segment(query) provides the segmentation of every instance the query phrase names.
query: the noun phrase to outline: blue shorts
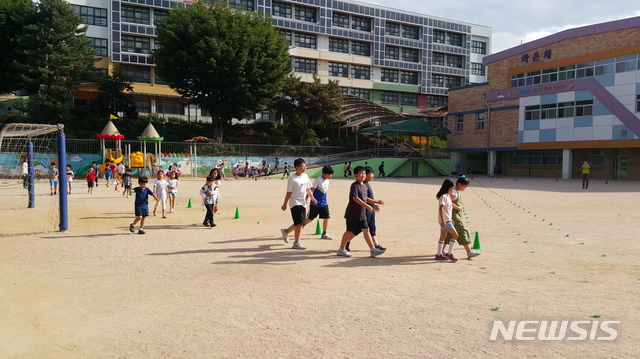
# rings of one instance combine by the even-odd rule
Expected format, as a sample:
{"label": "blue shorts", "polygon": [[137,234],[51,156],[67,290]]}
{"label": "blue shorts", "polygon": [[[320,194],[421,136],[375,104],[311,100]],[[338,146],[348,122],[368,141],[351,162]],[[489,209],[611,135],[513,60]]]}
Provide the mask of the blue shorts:
{"label": "blue shorts", "polygon": [[446,227],[441,227],[442,232],[443,231],[447,231],[455,229],[452,221],[446,221],[445,226]]}
{"label": "blue shorts", "polygon": [[143,206],[141,207],[135,207],[135,216],[138,217],[148,217],[149,215],[148,206]]}
{"label": "blue shorts", "polygon": [[50,180],[50,186],[56,186],[58,185],[58,181],[56,180]]}

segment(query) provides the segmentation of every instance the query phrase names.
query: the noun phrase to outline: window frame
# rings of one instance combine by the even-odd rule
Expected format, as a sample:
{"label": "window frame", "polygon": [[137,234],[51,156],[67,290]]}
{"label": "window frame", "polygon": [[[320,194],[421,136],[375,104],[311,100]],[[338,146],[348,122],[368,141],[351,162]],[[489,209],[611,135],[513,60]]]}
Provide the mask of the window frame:
{"label": "window frame", "polygon": [[144,83],[151,84],[151,67],[134,65],[125,64],[121,64],[119,67],[121,72],[131,78],[132,82]]}
{"label": "window frame", "polygon": [[446,44],[446,32],[442,30],[435,30],[434,28],[432,36],[432,42],[435,43],[442,44]]}
{"label": "window frame", "polygon": [[274,16],[288,18],[293,18],[293,6],[292,4],[279,1],[274,1],[272,4],[272,15]]}
{"label": "window frame", "polygon": [[329,76],[338,77],[349,78],[349,64],[336,62],[329,62]]}
{"label": "window frame", "polygon": [[420,83],[420,74],[419,72],[411,71],[405,71],[401,70],[400,73],[400,81],[402,84],[417,85]]}
{"label": "window frame", "polygon": [[352,15],[351,18],[351,29],[358,31],[369,32],[373,31],[372,30],[372,19],[368,17],[367,17]]}
{"label": "window frame", "polygon": [[400,105],[405,106],[417,106],[418,104],[418,95],[415,93],[400,92]]}
{"label": "window frame", "polygon": [[471,43],[471,51],[472,53],[481,54],[485,55],[487,52],[487,48],[486,50],[487,45],[486,42],[477,40],[472,40]]}
{"label": "window frame", "polygon": [[367,42],[360,41],[356,41],[352,40],[351,43],[351,54],[354,55],[359,56],[370,57],[371,55],[371,43]]}
{"label": "window frame", "polygon": [[390,91],[381,91],[380,96],[380,100],[382,104],[387,105],[399,105],[400,98],[399,93],[400,92]]}
{"label": "window frame", "polygon": [[398,83],[399,81],[399,70],[382,68],[384,69],[381,69],[381,82]]}
{"label": "window frame", "polygon": [[476,116],[476,128],[475,126],[476,131],[484,131],[485,127],[485,118],[486,114],[483,112],[481,113],[477,113]]}
{"label": "window frame", "polygon": [[400,53],[401,55],[400,47],[396,46],[385,45],[385,59],[396,60],[400,60]]}
{"label": "window frame", "polygon": [[402,51],[402,61],[416,63],[420,63],[420,53],[421,53],[419,49],[407,48],[403,47],[401,51]]}
{"label": "window frame", "polygon": [[470,72],[472,75],[485,76],[486,76],[486,72],[485,67],[482,63],[476,63],[472,62],[470,67]]}
{"label": "window frame", "polygon": [[370,100],[370,97],[371,93],[369,89],[351,88],[350,94],[367,100]]}
{"label": "window frame", "polygon": [[[92,43],[88,46],[96,50],[96,56],[107,57],[108,57],[108,50],[109,40],[104,38],[87,37],[87,39]],[[96,44],[99,40],[100,44]]]}
{"label": "window frame", "polygon": [[[329,51],[332,52],[342,53],[349,54],[350,44],[349,45],[349,40],[332,37],[330,37],[329,40]],[[339,50],[345,50],[343,51],[337,51]]]}
{"label": "window frame", "polygon": [[295,5],[294,8],[294,19],[296,20],[313,23],[317,23],[318,17],[318,9],[314,7]]}
{"label": "window frame", "polygon": [[121,51],[127,53],[151,55],[151,38],[143,37],[128,35],[121,35]]}
{"label": "window frame", "polygon": [[120,17],[122,22],[132,23],[146,25],[151,25],[151,13],[150,8],[146,8],[125,4],[121,4],[121,13]]}
{"label": "window frame", "polygon": [[456,118],[456,132],[463,132],[464,130],[464,115],[457,115]]}
{"label": "window frame", "polygon": [[351,65],[351,78],[355,79],[370,80],[371,78],[371,69],[369,66],[355,65]]}
{"label": "window frame", "polygon": [[296,47],[312,49],[317,49],[317,35],[315,34],[300,32],[295,32],[294,37],[294,46]]}
{"label": "window frame", "polygon": [[[337,12],[334,11],[332,15],[332,27],[349,28],[350,28],[350,19],[348,14]],[[341,21],[336,21],[338,19]]]}
{"label": "window frame", "polygon": [[385,36],[389,36],[400,37],[401,33],[401,24],[387,21],[385,24]]}
{"label": "window frame", "polygon": [[108,25],[108,10],[103,8],[99,8],[81,5],[71,4],[72,9],[79,15],[81,19],[83,24],[88,25],[107,27]]}
{"label": "window frame", "polygon": [[317,74],[317,61],[316,59],[312,59],[300,58],[296,57],[293,62],[294,72],[303,73]]}
{"label": "window frame", "polygon": [[420,38],[420,27],[416,26],[406,25],[402,25],[401,33],[401,37],[409,39],[419,40]]}

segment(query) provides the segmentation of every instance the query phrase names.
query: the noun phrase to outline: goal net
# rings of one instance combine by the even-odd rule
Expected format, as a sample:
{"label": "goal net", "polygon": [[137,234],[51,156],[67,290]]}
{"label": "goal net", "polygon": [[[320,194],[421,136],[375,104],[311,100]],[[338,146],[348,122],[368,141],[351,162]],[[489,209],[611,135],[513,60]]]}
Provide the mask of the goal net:
{"label": "goal net", "polygon": [[0,132],[0,215],[3,221],[1,236],[46,232],[58,230],[66,230],[68,226],[65,168],[66,164],[66,153],[63,124],[51,125],[12,123],[4,126]]}

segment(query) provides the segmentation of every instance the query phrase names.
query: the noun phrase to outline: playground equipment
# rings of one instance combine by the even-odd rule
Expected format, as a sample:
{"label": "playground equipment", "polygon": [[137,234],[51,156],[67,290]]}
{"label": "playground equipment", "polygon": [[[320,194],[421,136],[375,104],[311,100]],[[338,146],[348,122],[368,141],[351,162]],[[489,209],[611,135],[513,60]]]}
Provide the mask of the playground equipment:
{"label": "playground equipment", "polygon": [[[152,120],[151,117],[149,123],[143,132],[142,135],[137,138],[138,140],[143,142],[143,153],[146,154],[144,163],[144,167],[150,172],[148,173],[153,173],[152,169],[155,164],[159,163],[162,152],[161,141],[163,141],[163,137],[160,136],[157,131],[152,124]],[[154,151],[152,154],[147,152],[147,141],[153,142],[154,146]]]}

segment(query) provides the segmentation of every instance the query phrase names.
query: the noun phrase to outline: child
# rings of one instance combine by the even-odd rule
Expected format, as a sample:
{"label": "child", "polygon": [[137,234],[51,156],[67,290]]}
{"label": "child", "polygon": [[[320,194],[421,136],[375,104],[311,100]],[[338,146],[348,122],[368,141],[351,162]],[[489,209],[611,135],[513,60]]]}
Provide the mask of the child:
{"label": "child", "polygon": [[[374,172],[373,168],[369,166],[365,166],[365,174],[366,174],[364,183],[367,187],[367,197],[366,204],[373,204],[374,211],[366,212],[366,218],[369,229],[369,231],[374,247],[384,251],[387,249],[381,246],[377,241],[376,236],[376,212],[380,210],[380,206],[384,205],[384,201],[380,200],[375,200],[371,185],[370,184],[374,177]],[[348,242],[345,249],[350,252],[350,242]]]}
{"label": "child", "polygon": [[329,166],[324,166],[322,169],[322,176],[317,178],[313,183],[312,187],[313,195],[317,202],[316,204],[311,204],[305,225],[308,224],[314,220],[317,215],[323,220],[323,229],[321,239],[333,239],[327,232],[328,224],[330,216],[328,203],[327,202],[327,192],[329,188],[329,181],[332,177],[334,170]]}
{"label": "child", "polygon": [[[458,233],[454,227],[452,215],[452,209],[453,209],[451,197],[455,186],[451,180],[445,179],[441,187],[436,196],[439,200],[438,221],[441,228],[438,244],[438,251],[435,257],[436,260],[443,260],[448,259],[454,261],[459,261],[453,254],[453,248],[458,237]],[[444,240],[448,232],[451,236],[448,253],[443,254]]]}
{"label": "child", "polygon": [[96,163],[97,162],[92,162],[91,165],[92,168],[93,166],[94,171],[96,174],[95,187],[98,187],[98,179],[100,175],[99,165],[98,167]]}
{"label": "child", "polygon": [[361,166],[357,166],[354,170],[356,181],[350,186],[349,202],[345,212],[346,226],[346,230],[342,237],[340,248],[337,252],[337,256],[343,256],[350,257],[351,253],[345,249],[348,242],[357,236],[361,231],[370,250],[370,255],[373,257],[383,254],[385,251],[374,247],[370,235],[368,225],[366,219],[366,211],[372,212],[375,209],[366,203],[367,197],[367,188],[364,182],[366,176],[366,172],[365,168]]}
{"label": "child", "polygon": [[131,179],[132,177],[130,168],[126,168],[125,173],[122,177],[123,185],[124,188],[123,192],[123,196],[126,197],[130,195],[131,193],[131,186],[132,182]]}
{"label": "child", "polygon": [[[285,211],[289,202],[291,215],[293,220],[293,224],[287,228],[281,228],[282,238],[286,244],[289,242],[289,232],[294,231],[295,240],[292,248],[304,250],[306,247],[300,243],[300,238],[301,230],[306,223],[306,198],[310,196],[312,203],[317,204],[316,200],[313,196],[313,192],[311,191],[312,185],[308,176],[305,172],[306,170],[306,163],[304,159],[298,157],[294,162],[296,173],[288,179],[287,188],[287,192],[285,196],[283,205],[281,207],[282,211]],[[285,162],[285,169],[287,167]]]}
{"label": "child", "polygon": [[74,174],[72,170],[72,166],[71,165],[67,165],[66,168],[67,188],[68,188],[67,191],[69,195],[71,194],[73,178],[74,178]]}
{"label": "child", "polygon": [[105,176],[106,186],[109,187],[109,182],[110,184],[111,180],[113,174],[108,162],[107,162],[104,169],[105,173]]}
{"label": "child", "polygon": [[200,194],[203,199],[203,204],[207,210],[203,224],[204,226],[212,228],[216,226],[216,224],[214,221],[214,206],[218,195],[217,190],[214,185],[214,178],[209,175],[206,179],[206,183],[201,187]]}
{"label": "child", "polygon": [[345,162],[343,168],[344,176],[342,177],[347,178],[348,178],[347,174],[348,168],[348,162]]}
{"label": "child", "polygon": [[[288,162],[284,162],[283,168],[284,172],[283,173],[282,180],[284,180],[285,175],[288,179],[290,178],[289,167],[287,163]],[[294,163],[295,165],[295,162]],[[306,166],[305,167],[306,169]]]}
{"label": "child", "polygon": [[157,173],[157,180],[153,182],[154,193],[158,200],[155,204],[153,214],[155,217],[157,214],[157,208],[159,204],[161,204],[162,216],[163,220],[167,218],[165,214],[166,203],[167,191],[167,183],[164,179],[164,173],[161,169]]}
{"label": "child", "polygon": [[216,192],[217,196],[216,196],[213,208],[214,213],[218,213],[218,206],[219,200],[221,197],[219,190],[221,183],[221,179],[220,170],[217,168],[213,168],[210,172],[210,177],[214,178],[213,179],[213,186]]}
{"label": "child", "polygon": [[[451,196],[452,202],[454,226],[456,231],[459,235],[457,242],[463,245],[466,251],[469,260],[470,259],[480,255],[480,252],[472,251],[469,246],[471,238],[462,220],[462,210],[461,205],[460,192],[464,191],[469,186],[469,181],[465,175],[460,175],[456,182],[455,187]],[[447,234],[444,245],[450,244],[451,234]],[[448,253],[443,250],[443,254]]]}
{"label": "child", "polygon": [[148,178],[145,176],[141,176],[138,180],[139,187],[134,188],[133,191],[136,193],[134,207],[136,217],[133,223],[131,223],[129,229],[131,233],[135,232],[135,226],[139,221],[140,223],[138,234],[145,234],[144,227],[145,218],[149,216],[148,207],[148,196],[152,196],[154,199],[158,200],[158,199],[151,190],[147,188]]}
{"label": "child", "polygon": [[234,171],[234,178],[237,180],[239,180],[240,172],[240,165],[237,165]]}
{"label": "child", "polygon": [[126,169],[126,168],[122,162],[120,162],[116,167],[117,170],[118,180],[119,181],[121,186],[123,186],[123,177],[125,173]]}
{"label": "child", "polygon": [[112,179],[112,183],[113,185],[117,185],[118,181],[117,176],[117,167],[114,162],[115,161],[110,161],[109,164],[109,168],[111,169]]}
{"label": "child", "polygon": [[87,185],[88,189],[88,193],[91,194],[93,193],[93,189],[95,181],[96,174],[91,166],[89,169],[86,176]]}
{"label": "child", "polygon": [[176,177],[176,173],[177,172],[173,171],[169,173],[169,180],[167,180],[167,187],[169,198],[170,209],[169,213],[174,213],[175,211],[174,206],[175,208],[175,201],[177,194],[177,188],[180,184],[180,183]]}
{"label": "child", "polygon": [[280,162],[277,156],[275,159],[275,165],[273,171],[274,173],[278,171],[279,170],[279,166]]}
{"label": "child", "polygon": [[52,162],[51,167],[48,173],[48,177],[50,182],[50,188],[51,194],[52,196],[57,194],[57,190],[59,174],[59,170],[56,168],[56,164]]}

